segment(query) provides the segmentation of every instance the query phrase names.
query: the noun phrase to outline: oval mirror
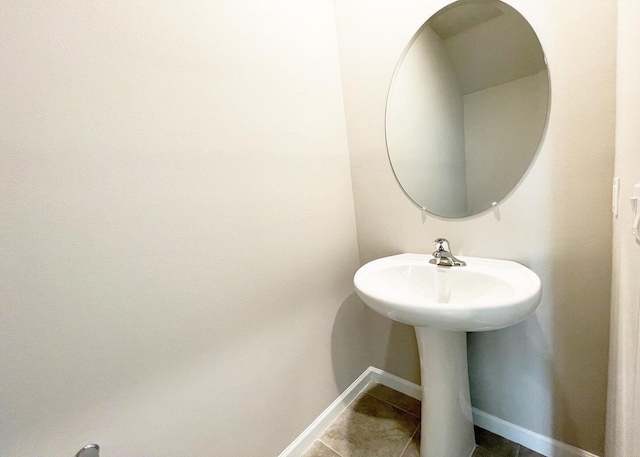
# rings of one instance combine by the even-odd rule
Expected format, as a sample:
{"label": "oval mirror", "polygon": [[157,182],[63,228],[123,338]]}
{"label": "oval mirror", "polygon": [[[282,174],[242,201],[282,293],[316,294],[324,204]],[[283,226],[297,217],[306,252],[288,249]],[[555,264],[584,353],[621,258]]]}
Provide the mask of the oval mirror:
{"label": "oval mirror", "polygon": [[392,167],[398,181],[408,197],[420,207],[436,215],[449,218],[467,217],[484,211],[505,198],[522,178],[531,163],[541,141],[546,126],[549,103],[549,75],[541,45],[533,29],[522,15],[505,3],[494,0],[461,0],[441,9],[420,28],[406,47],[395,70],[387,100],[386,127],[387,147]]}

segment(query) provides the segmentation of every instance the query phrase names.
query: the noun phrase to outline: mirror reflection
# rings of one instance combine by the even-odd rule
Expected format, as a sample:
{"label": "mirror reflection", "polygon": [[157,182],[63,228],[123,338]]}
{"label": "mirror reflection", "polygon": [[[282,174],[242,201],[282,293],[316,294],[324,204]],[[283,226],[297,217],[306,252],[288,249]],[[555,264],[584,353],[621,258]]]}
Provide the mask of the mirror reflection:
{"label": "mirror reflection", "polygon": [[396,177],[407,195],[419,206],[434,214],[450,218],[471,216],[485,210],[506,197],[522,178],[537,151],[546,123],[549,101],[549,76],[542,48],[535,33],[527,21],[514,9],[500,1],[462,0],[445,7],[429,19],[414,36],[404,52],[394,74],[387,102],[386,134],[389,156]]}

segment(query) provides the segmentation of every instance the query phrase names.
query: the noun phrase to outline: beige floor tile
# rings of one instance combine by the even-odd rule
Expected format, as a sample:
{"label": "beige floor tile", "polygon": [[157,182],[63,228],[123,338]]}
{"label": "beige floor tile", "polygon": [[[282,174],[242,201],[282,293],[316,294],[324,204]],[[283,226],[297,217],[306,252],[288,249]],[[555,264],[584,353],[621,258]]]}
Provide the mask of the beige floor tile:
{"label": "beige floor tile", "polygon": [[543,455],[536,452],[523,446],[520,446],[519,452],[516,457],[544,457]]}
{"label": "beige floor tile", "polygon": [[476,426],[474,427],[475,431],[476,444],[480,447],[485,449],[496,455],[496,457],[517,457],[519,445],[495,434]]}
{"label": "beige floor tile", "polygon": [[320,440],[343,457],[399,457],[414,433],[419,424],[419,419],[413,415],[398,409],[379,399],[367,394],[361,394],[352,404],[325,432]]}
{"label": "beige floor tile", "polygon": [[473,454],[472,453],[472,457],[496,457],[496,455],[485,449],[481,447],[477,446],[476,447]]}

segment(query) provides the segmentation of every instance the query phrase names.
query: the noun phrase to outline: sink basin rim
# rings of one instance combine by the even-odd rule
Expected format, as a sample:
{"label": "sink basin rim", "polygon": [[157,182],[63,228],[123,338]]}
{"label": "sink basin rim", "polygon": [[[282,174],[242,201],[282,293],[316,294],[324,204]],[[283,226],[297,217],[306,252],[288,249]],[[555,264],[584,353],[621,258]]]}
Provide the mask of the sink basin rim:
{"label": "sink basin rim", "polygon": [[[540,278],[531,270],[516,261],[475,257],[457,256],[468,264],[463,267],[443,267],[430,264],[431,255],[406,253],[380,258],[367,263],[360,268],[354,277],[354,283],[358,294],[366,304],[377,312],[399,322],[416,326],[429,326],[447,330],[468,331],[479,331],[492,330],[512,325],[523,320],[533,312],[540,302],[542,290]],[[416,293],[408,277],[412,272],[413,268],[425,270],[429,274],[444,274],[443,278],[451,278],[457,281],[464,281],[466,277],[474,281],[486,281],[496,287],[501,287],[503,291],[495,291],[490,287],[484,287],[486,295],[473,298],[460,301],[437,301],[425,294]],[[397,281],[406,285],[400,293],[388,290],[389,276],[383,277],[385,273],[401,278]],[[464,294],[456,293],[457,297]]]}

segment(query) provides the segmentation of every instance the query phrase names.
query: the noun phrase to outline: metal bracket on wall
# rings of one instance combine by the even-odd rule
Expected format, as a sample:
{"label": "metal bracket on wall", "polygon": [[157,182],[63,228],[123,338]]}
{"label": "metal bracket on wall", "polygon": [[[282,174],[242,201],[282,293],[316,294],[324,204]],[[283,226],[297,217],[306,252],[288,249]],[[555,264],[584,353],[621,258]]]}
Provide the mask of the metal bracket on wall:
{"label": "metal bracket on wall", "polygon": [[612,212],[615,218],[618,216],[619,199],[620,187],[620,178],[618,177],[614,177],[613,180],[612,204]]}
{"label": "metal bracket on wall", "polygon": [[99,452],[100,448],[99,445],[95,444],[91,444],[84,446],[76,455],[76,457],[99,457]]}
{"label": "metal bracket on wall", "polygon": [[632,219],[632,233],[636,239],[636,240],[640,241],[640,183],[634,185],[634,190],[632,198],[631,196],[632,212],[633,210]]}

